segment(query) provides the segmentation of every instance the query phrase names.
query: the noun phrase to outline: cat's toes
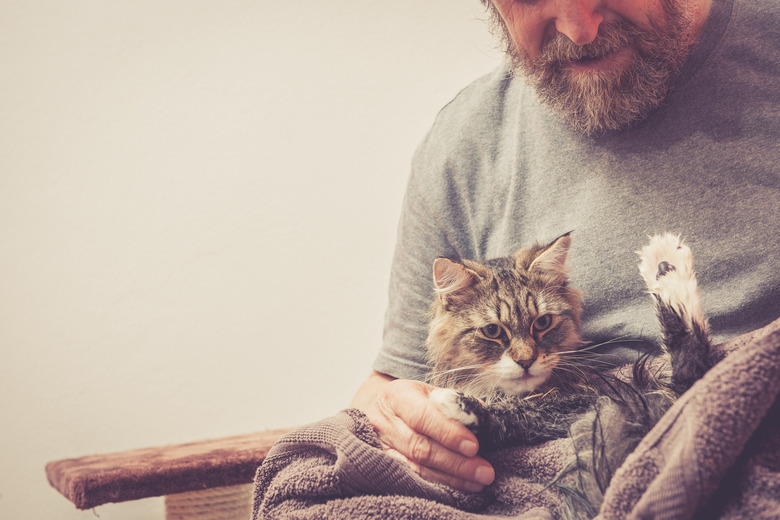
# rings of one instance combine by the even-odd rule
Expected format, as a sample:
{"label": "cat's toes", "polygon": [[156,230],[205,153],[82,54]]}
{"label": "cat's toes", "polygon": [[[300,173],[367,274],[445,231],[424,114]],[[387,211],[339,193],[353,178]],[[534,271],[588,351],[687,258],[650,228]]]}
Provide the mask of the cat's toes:
{"label": "cat's toes", "polygon": [[668,308],[687,321],[696,320],[703,323],[703,314],[698,294],[696,277],[693,267],[693,260],[690,248],[684,244],[678,235],[667,233],[652,237],[649,243],[639,252],[641,259],[639,270],[648,288],[649,292]]}
{"label": "cat's toes", "polygon": [[675,271],[676,267],[668,262],[664,260],[658,264],[658,270],[656,276],[656,280],[662,276],[666,275],[668,272]]}
{"label": "cat's toes", "polygon": [[639,253],[641,260],[639,267],[642,276],[651,292],[656,292],[663,283],[661,279],[673,273],[679,280],[694,278],[693,263],[691,251],[682,241],[678,235],[667,233],[666,234],[653,236],[650,241]]}
{"label": "cat's toes", "polygon": [[441,411],[448,417],[455,420],[468,427],[473,427],[477,425],[478,419],[476,415],[472,412],[467,412],[464,408],[466,404],[466,398],[461,394],[451,389],[437,388],[430,392],[429,398],[437,407]]}

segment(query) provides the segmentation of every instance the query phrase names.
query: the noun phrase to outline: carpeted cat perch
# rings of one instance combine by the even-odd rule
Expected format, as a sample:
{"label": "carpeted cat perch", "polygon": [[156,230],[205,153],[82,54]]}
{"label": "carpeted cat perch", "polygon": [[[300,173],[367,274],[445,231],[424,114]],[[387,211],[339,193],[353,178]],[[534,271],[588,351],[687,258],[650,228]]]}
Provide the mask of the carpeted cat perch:
{"label": "carpeted cat perch", "polygon": [[89,509],[107,503],[128,501],[165,495],[167,520],[199,519],[204,520],[228,520],[249,518],[251,511],[251,483],[257,470],[274,442],[289,430],[273,430],[263,432],[206,441],[61,460],[47,464],[46,471],[49,483],[80,509]]}

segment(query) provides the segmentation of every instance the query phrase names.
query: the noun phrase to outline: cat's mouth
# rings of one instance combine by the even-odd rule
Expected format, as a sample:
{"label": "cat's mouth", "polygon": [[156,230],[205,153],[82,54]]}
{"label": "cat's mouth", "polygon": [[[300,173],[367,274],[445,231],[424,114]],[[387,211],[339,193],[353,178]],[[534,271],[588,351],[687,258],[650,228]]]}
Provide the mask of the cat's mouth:
{"label": "cat's mouth", "polygon": [[546,365],[537,361],[531,364],[526,368],[522,367],[511,358],[505,354],[494,367],[492,371],[497,380],[497,386],[500,391],[507,395],[520,395],[532,391],[546,382],[550,376],[550,372]]}
{"label": "cat's mouth", "polygon": [[527,393],[535,389],[544,383],[547,379],[547,375],[536,375],[532,374],[525,370],[522,374],[515,375],[514,377],[505,377],[499,385],[504,393],[510,395],[517,395]]}

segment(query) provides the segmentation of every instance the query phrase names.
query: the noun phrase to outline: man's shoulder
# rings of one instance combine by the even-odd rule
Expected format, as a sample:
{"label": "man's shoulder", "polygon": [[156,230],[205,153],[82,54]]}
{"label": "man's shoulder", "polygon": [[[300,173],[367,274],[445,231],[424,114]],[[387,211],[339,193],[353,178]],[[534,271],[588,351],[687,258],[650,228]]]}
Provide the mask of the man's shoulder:
{"label": "man's shoulder", "polygon": [[757,53],[761,55],[777,55],[780,48],[777,44],[777,39],[780,35],[780,3],[775,0],[721,0],[721,4],[713,7],[713,12],[717,12],[718,7],[721,11],[726,11],[727,25],[721,47],[725,52],[734,54],[735,59],[742,60]]}
{"label": "man's shoulder", "polygon": [[504,67],[499,68],[477,79],[463,89],[439,111],[431,128],[415,152],[414,162],[417,170],[431,168],[439,170],[443,167],[449,169],[467,165],[482,158],[487,157],[501,145],[503,136],[517,128],[518,113],[524,104],[523,98],[535,96],[528,87]]}
{"label": "man's shoulder", "polygon": [[491,72],[476,79],[464,88],[448,103],[441,109],[436,119],[436,124],[454,119],[461,119],[464,123],[475,118],[478,122],[491,112],[499,108],[509,89],[516,80],[506,66],[500,66]]}
{"label": "man's shoulder", "polygon": [[780,13],[780,4],[775,0],[734,0],[735,11],[738,16],[745,16],[754,19],[758,22],[762,22],[761,25],[765,24],[770,25],[776,30],[777,26],[771,23],[771,21],[776,21]]}

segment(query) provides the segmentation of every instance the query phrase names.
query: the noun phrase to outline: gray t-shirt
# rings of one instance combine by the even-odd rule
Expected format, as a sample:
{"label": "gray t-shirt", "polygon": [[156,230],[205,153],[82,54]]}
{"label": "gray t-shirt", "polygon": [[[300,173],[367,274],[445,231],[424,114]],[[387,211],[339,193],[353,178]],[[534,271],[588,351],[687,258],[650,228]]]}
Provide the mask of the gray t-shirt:
{"label": "gray t-shirt", "polygon": [[373,369],[400,378],[422,379],[427,371],[424,344],[427,333],[427,312],[432,301],[432,263],[437,256],[480,260],[508,254],[535,241],[547,241],[572,230],[573,245],[569,257],[572,284],[585,292],[584,337],[657,337],[658,324],[637,269],[637,252],[652,234],[669,231],[681,234],[693,251],[704,307],[716,342],[763,325],[780,315],[780,59],[780,9],[777,0],[714,0],[707,26],[663,106],[629,130],[590,138],[574,132],[539,102],[534,91],[502,69],[472,83],[440,112],[433,126],[415,154],[403,208],[392,269],[383,345]]}

